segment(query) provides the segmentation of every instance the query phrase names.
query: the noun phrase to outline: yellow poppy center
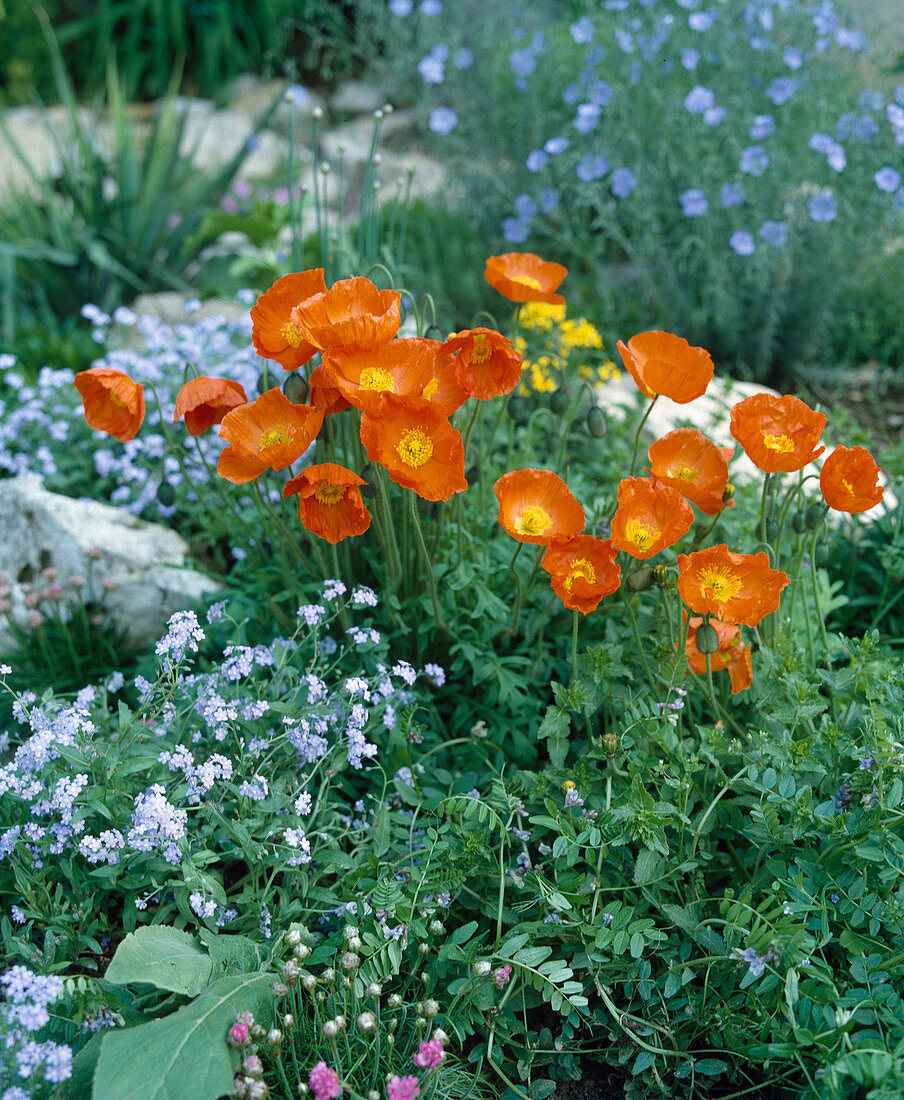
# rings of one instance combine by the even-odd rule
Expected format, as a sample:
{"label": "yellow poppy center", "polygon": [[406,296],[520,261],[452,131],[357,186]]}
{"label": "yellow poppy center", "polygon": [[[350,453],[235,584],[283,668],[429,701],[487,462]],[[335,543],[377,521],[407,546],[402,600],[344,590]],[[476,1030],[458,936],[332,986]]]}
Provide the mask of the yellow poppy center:
{"label": "yellow poppy center", "polygon": [[367,367],[362,370],[359,382],[360,386],[364,389],[383,392],[395,392],[394,379],[390,371],[381,368]]}
{"label": "yellow poppy center", "polygon": [[514,522],[514,529],[520,534],[531,536],[543,535],[552,525],[552,520],[548,512],[538,505],[527,505]]}
{"label": "yellow poppy center", "polygon": [[854,489],[852,484],[848,481],[844,479],[841,479],[841,482],[844,488],[850,496],[854,496]]}
{"label": "yellow poppy center", "polygon": [[785,454],[793,452],[795,448],[794,441],[787,435],[774,435],[766,434],[764,437],[764,445],[769,449],[778,453]]}
{"label": "yellow poppy center", "polygon": [[282,335],[287,345],[293,348],[299,348],[301,341],[301,337],[298,328],[292,322],[288,322],[282,329]]}
{"label": "yellow poppy center", "polygon": [[570,592],[576,579],[580,579],[592,584],[595,582],[595,572],[590,562],[585,559],[578,559],[571,562],[571,572],[564,582],[564,587]]}
{"label": "yellow poppy center", "polygon": [[699,575],[699,581],[700,591],[704,598],[712,599],[717,602],[725,602],[733,598],[741,588],[741,580],[726,567],[710,566],[703,568]]}
{"label": "yellow poppy center", "polygon": [[285,446],[289,444],[291,436],[288,428],[284,425],[280,425],[275,427],[269,428],[262,432],[258,444],[258,450],[261,451],[273,446]]}
{"label": "yellow poppy center", "polygon": [[396,451],[400,458],[405,464],[416,468],[422,466],[431,456],[433,452],[433,442],[423,430],[411,428],[405,432],[396,447]]}
{"label": "yellow poppy center", "polygon": [[483,363],[492,356],[493,347],[484,334],[478,334],[473,339],[473,343],[470,358],[473,363]]}
{"label": "yellow poppy center", "polygon": [[679,463],[672,471],[672,476],[676,479],[687,483],[694,484],[699,480],[700,472],[697,468],[685,463]]}
{"label": "yellow poppy center", "polygon": [[315,497],[319,503],[326,505],[334,505],[341,501],[345,492],[345,487],[327,482],[321,482],[315,492]]}
{"label": "yellow poppy center", "polygon": [[630,519],[625,525],[625,538],[636,546],[640,551],[646,551],[658,540],[661,534],[660,530],[648,526],[639,519]]}
{"label": "yellow poppy center", "polygon": [[117,394],[109,390],[109,399],[111,403],[115,406],[119,408],[125,408],[126,404]]}
{"label": "yellow poppy center", "polygon": [[519,275],[514,281],[521,285],[534,290],[542,290],[540,283],[535,278],[524,275]]}
{"label": "yellow poppy center", "polygon": [[422,397],[429,400],[432,400],[438,392],[439,386],[439,381],[434,377],[424,388],[422,392]]}

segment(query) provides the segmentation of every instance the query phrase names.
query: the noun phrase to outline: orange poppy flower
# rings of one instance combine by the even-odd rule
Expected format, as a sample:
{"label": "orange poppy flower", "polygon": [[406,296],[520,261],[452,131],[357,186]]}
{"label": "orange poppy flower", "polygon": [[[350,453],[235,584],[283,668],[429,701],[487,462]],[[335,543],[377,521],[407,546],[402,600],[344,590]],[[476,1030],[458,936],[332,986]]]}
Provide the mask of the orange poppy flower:
{"label": "orange poppy flower", "polygon": [[750,396],[732,407],[730,417],[730,433],[741,445],[749,458],[760,469],[769,473],[798,471],[815,459],[826,449],[816,445],[827,422],[826,416],[811,409],[800,399],[792,395],[777,397],[763,393]]}
{"label": "orange poppy flower", "polygon": [[820,487],[826,502],[832,509],[849,513],[860,513],[873,507],[883,500],[884,489],[878,482],[879,468],[869,451],[862,447],[847,448],[839,445],[824,462],[820,475]]}
{"label": "orange poppy flower", "polygon": [[86,421],[92,428],[109,434],[121,442],[125,442],[134,438],[143,422],[145,411],[143,387],[133,381],[123,372],[110,368],[92,368],[75,374],[74,383],[82,399]]}
{"label": "orange poppy flower", "polygon": [[673,544],[685,535],[694,522],[694,513],[679,491],[668,485],[656,484],[650,479],[634,478],[622,479],[617,492],[618,506],[611,522],[612,542],[616,549],[625,551],[635,558],[643,560],[652,557]]}
{"label": "orange poppy flower", "polygon": [[253,323],[252,343],[260,357],[278,361],[285,370],[293,370],[309,361],[316,349],[313,344],[303,339],[291,317],[292,309],[314,296],[325,293],[324,269],[320,268],[286,275],[279,279],[258,299],[250,314]]}
{"label": "orange poppy flower", "polygon": [[[752,680],[752,667],[750,646],[742,642],[739,626],[724,623],[717,619],[710,618],[708,622],[716,631],[719,643],[718,652],[710,654],[710,667],[713,672],[728,669],[731,682],[731,693],[736,694],[750,687]],[[691,617],[685,651],[690,669],[696,674],[706,674],[706,656],[699,650],[696,640],[696,631],[705,621],[700,617]]]}
{"label": "orange poppy flower", "polygon": [[429,401],[422,398],[402,398],[386,392],[377,404],[364,410],[361,419],[360,437],[370,460],[382,464],[387,470],[392,480],[427,500],[444,501],[468,487],[464,472],[464,448],[460,432],[454,429],[443,412]]}
{"label": "orange poppy flower", "polygon": [[226,414],[232,409],[247,402],[247,397],[243,388],[239,383],[228,379],[219,379],[202,376],[188,381],[180,390],[175,403],[174,422],[184,417],[186,428],[191,436],[198,436],[212,426],[221,422]]}
{"label": "orange poppy flower", "polygon": [[511,341],[496,331],[481,326],[472,330],[464,330],[451,336],[442,346],[444,351],[455,354],[453,369],[457,382],[468,395],[479,399],[488,400],[511,392],[520,380],[523,358],[514,348]]}
{"label": "orange poppy flower", "polygon": [[330,416],[343,411],[351,406],[337,387],[324,367],[321,362],[311,373],[308,379],[310,404],[314,407],[323,412],[324,416]]}
{"label": "orange poppy flower", "polygon": [[284,485],[283,498],[299,494],[298,515],[307,530],[333,544],[347,537],[359,535],[367,530],[371,522],[371,516],[363,503],[359,486],[365,484],[364,479],[341,465],[326,463],[308,467]]}
{"label": "orange poppy flower", "polygon": [[432,380],[426,386],[421,396],[440,408],[448,417],[465,403],[469,395],[458,382],[455,373],[455,355],[443,350],[443,342],[430,340],[425,342],[433,346],[436,355]]}
{"label": "orange poppy flower", "polygon": [[691,610],[700,614],[712,614],[727,624],[743,624],[754,628],[763,617],[777,610],[782,590],[791,582],[785,573],[771,568],[767,554],[743,555],[730,552],[724,543],[689,555],[680,554],[677,560],[679,569],[678,590],[683,601]]}
{"label": "orange poppy flower", "polygon": [[703,395],[714,375],[714,364],[709,352],[702,348],[693,346],[679,336],[663,331],[649,331],[631,337],[627,345],[618,340],[617,346],[624,364],[642,393],[649,398],[661,394],[680,404],[688,403]]}
{"label": "orange poppy flower", "polygon": [[550,543],[543,556],[541,565],[550,574],[552,588],[562,600],[566,608],[579,611],[585,615],[595,610],[603,598],[615,592],[620,585],[620,568],[615,562],[616,551],[609,540],[604,541],[588,535],[578,535],[567,538],[556,538]]}
{"label": "orange poppy flower", "polygon": [[728,464],[722,449],[696,429],[680,428],[670,432],[652,444],[648,451],[651,464],[649,470],[656,484],[668,485],[678,490],[685,499],[696,505],[707,515],[715,515],[725,507],[724,494],[729,477]]}
{"label": "orange poppy flower", "polygon": [[217,468],[218,474],[237,485],[252,481],[266,469],[282,470],[299,458],[310,446],[320,429],[324,414],[310,405],[293,405],[277,386],[267,391],[252,403],[243,405],[228,412],[221,423],[220,436],[231,444],[220,453]]}
{"label": "orange poppy flower", "polygon": [[555,292],[567,274],[567,268],[560,264],[543,260],[535,254],[510,252],[497,256],[491,256],[486,260],[485,280],[505,298],[516,303],[531,302],[544,302],[552,304],[564,304],[564,296]]}
{"label": "orange poppy flower", "polygon": [[327,375],[348,402],[361,409],[373,406],[383,393],[392,393],[402,397],[420,397],[434,375],[436,351],[431,342],[414,338],[394,340],[374,348],[349,347],[323,353],[323,367]]}
{"label": "orange poppy flower", "polygon": [[556,538],[576,536],[583,530],[586,520],[584,510],[562,479],[552,471],[537,469],[522,469],[507,473],[496,481],[494,489],[499,505],[498,521],[509,535],[521,542],[548,545]]}
{"label": "orange poppy flower", "polygon": [[379,290],[372,281],[362,276],[338,281],[323,294],[319,294],[298,305],[291,313],[291,320],[303,338],[321,351],[332,351],[344,347],[359,347],[374,348],[394,338],[401,323],[400,305],[401,296],[397,291]]}

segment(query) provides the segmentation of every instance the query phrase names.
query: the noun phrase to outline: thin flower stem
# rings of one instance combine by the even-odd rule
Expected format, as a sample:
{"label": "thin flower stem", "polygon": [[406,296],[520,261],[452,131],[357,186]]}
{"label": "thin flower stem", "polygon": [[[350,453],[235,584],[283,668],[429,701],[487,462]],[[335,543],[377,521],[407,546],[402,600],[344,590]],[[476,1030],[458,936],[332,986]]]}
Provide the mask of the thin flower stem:
{"label": "thin flower stem", "polygon": [[774,564],[774,560],[770,545],[766,535],[767,521],[767,504],[772,474],[766,473],[764,478],[760,509],[759,530],[761,540],[770,558],[770,564]]}
{"label": "thin flower stem", "polygon": [[572,676],[576,682],[578,678],[578,645],[579,623],[579,616],[580,612],[574,608],[573,613],[572,648]]}
{"label": "thin flower stem", "polygon": [[523,598],[523,590],[519,575],[515,567],[515,563],[519,554],[524,546],[523,542],[518,541],[513,555],[509,563],[508,569],[512,576],[515,586],[515,599],[512,620],[509,630],[510,634],[515,635],[518,629]]}
{"label": "thin flower stem", "polygon": [[635,614],[628,597],[623,587],[619,591],[625,607],[628,612],[639,654],[648,681],[652,686],[656,680],[646,655],[642,639]]}
{"label": "thin flower stem", "polygon": [[398,588],[401,578],[401,560],[394,527],[391,520],[391,512],[385,475],[382,469],[376,466],[380,504],[387,545],[393,592]]}
{"label": "thin flower stem", "polygon": [[639,445],[641,434],[647,420],[652,412],[658,398],[658,394],[654,395],[639,424],[635,434],[629,477],[634,476]]}
{"label": "thin flower stem", "polygon": [[435,622],[438,629],[448,634],[448,628],[442,616],[439,605],[437,584],[433,567],[428,551],[419,517],[417,513],[417,495],[412,491],[409,498],[410,502],[410,512],[417,543],[425,566]]}

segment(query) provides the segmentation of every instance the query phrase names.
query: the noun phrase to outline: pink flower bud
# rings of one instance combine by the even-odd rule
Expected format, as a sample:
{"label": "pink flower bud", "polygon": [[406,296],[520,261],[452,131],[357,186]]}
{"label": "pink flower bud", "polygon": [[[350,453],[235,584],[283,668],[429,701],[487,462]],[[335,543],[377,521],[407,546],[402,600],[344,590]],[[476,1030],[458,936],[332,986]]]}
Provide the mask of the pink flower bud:
{"label": "pink flower bud", "polygon": [[41,601],[41,596],[39,593],[29,592],[25,597],[24,603],[26,608],[36,608]]}
{"label": "pink flower bud", "polygon": [[27,619],[28,624],[31,628],[36,629],[42,626],[44,622],[44,618],[39,611],[34,610],[29,612]]}
{"label": "pink flower bud", "polygon": [[250,1040],[249,1028],[247,1024],[237,1020],[232,1026],[228,1034],[228,1041],[232,1046],[239,1047],[249,1046]]}
{"label": "pink flower bud", "polygon": [[55,581],[57,576],[57,571],[53,568],[45,568],[41,574],[44,579],[49,582]]}
{"label": "pink flower bud", "polygon": [[110,592],[114,591],[117,587],[117,582],[112,578],[108,577],[103,579],[102,584],[104,590]]}
{"label": "pink flower bud", "polygon": [[75,574],[70,579],[70,583],[73,588],[79,589],[85,586],[87,582],[85,578],[79,574]]}

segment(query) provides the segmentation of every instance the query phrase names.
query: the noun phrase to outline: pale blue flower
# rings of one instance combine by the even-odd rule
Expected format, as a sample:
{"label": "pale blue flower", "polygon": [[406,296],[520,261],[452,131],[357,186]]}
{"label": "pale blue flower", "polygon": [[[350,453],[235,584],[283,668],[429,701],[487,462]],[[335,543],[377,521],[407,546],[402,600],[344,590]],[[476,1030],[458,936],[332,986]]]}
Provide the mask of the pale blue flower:
{"label": "pale blue flower", "polygon": [[712,26],[716,19],[716,14],[713,10],[702,11],[694,12],[688,16],[688,24],[691,30],[698,32],[702,32],[707,30]]}
{"label": "pale blue flower", "polygon": [[790,99],[796,90],[796,83],[791,77],[778,77],[771,82],[767,88],[765,95],[776,105],[782,105]]}
{"label": "pale blue flower", "polygon": [[601,178],[607,174],[611,166],[607,158],[598,154],[586,154],[578,163],[576,167],[576,173],[581,181],[588,182]]}
{"label": "pale blue flower", "polygon": [[742,182],[732,182],[722,186],[720,190],[720,201],[723,208],[728,208],[740,205],[744,202],[744,190]]}
{"label": "pale blue flower", "polygon": [[701,189],[690,189],[681,194],[679,200],[681,204],[683,214],[687,217],[698,217],[704,215],[708,209],[708,203]]}
{"label": "pale blue flower", "polygon": [[530,172],[536,172],[545,165],[549,158],[548,154],[542,150],[533,150],[528,155],[526,159],[526,166]]}
{"label": "pale blue flower", "polygon": [[626,198],[633,190],[637,184],[636,178],[631,170],[627,168],[618,168],[613,172],[610,185],[612,193],[618,198]]}
{"label": "pale blue flower", "polygon": [[589,103],[582,103],[578,107],[576,116],[572,124],[580,133],[588,133],[597,126],[601,112],[601,108],[597,104]]}
{"label": "pale blue flower", "polygon": [[901,175],[898,171],[888,166],[880,168],[875,174],[874,179],[876,185],[879,189],[888,193],[892,193],[897,190],[901,183]]}
{"label": "pale blue flower", "polygon": [[589,16],[584,16],[569,26],[569,28],[572,39],[576,43],[581,44],[590,42],[593,36],[594,30],[593,23]]}
{"label": "pale blue flower", "polygon": [[727,112],[725,107],[721,106],[716,106],[703,111],[703,118],[707,126],[715,127],[721,124],[725,117]]}
{"label": "pale blue flower", "polygon": [[444,106],[433,109],[429,117],[428,126],[431,131],[440,135],[447,135],[456,127],[458,120],[456,113],[451,107]]}
{"label": "pale blue flower", "polygon": [[749,129],[749,135],[752,140],[757,141],[763,140],[772,134],[775,129],[775,121],[772,115],[756,115]]}
{"label": "pale blue flower", "polygon": [[776,247],[782,247],[787,243],[788,237],[788,228],[786,224],[771,220],[765,220],[759,230],[759,235],[769,244]]}
{"label": "pale blue flower", "polygon": [[739,162],[739,168],[741,172],[757,177],[763,174],[769,165],[769,156],[761,146],[751,146],[742,150]]}
{"label": "pale blue flower", "polygon": [[750,233],[743,231],[737,231],[731,235],[729,241],[730,247],[739,255],[744,256],[748,256],[754,253],[756,249],[756,245],[753,237]]}
{"label": "pale blue flower", "polygon": [[701,114],[706,110],[715,106],[715,95],[713,91],[703,86],[695,85],[690,91],[685,98],[684,103],[685,109],[694,114]]}
{"label": "pale blue flower", "polygon": [[680,60],[683,67],[688,71],[693,71],[699,63],[700,59],[700,55],[698,51],[692,48],[686,48],[681,51]]}
{"label": "pale blue flower", "polygon": [[808,203],[808,210],[811,220],[817,223],[824,223],[832,221],[836,217],[838,210],[837,202],[829,191],[821,191],[810,199]]}
{"label": "pale blue flower", "polygon": [[568,139],[559,136],[550,139],[545,143],[544,148],[545,152],[551,155],[556,155],[562,153],[569,147],[569,143]]}

